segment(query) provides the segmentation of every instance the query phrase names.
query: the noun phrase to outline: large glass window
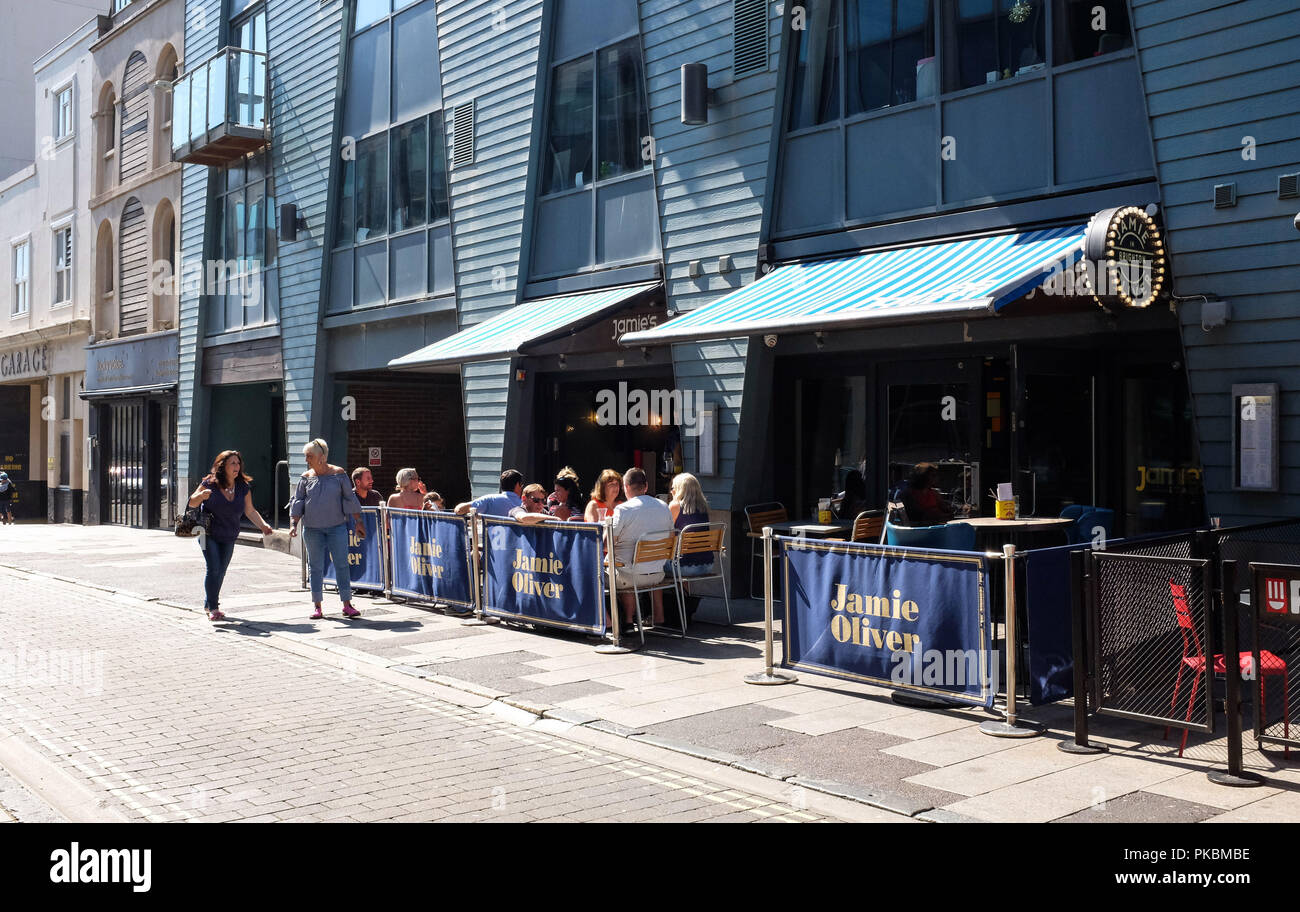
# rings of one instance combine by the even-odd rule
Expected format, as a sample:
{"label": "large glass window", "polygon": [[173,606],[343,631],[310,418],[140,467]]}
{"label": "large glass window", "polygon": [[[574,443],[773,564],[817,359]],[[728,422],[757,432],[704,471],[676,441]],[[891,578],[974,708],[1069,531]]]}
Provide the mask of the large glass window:
{"label": "large glass window", "polygon": [[847,0],[845,28],[847,88],[846,105],[850,115],[935,95],[938,91],[938,73],[932,0]]}
{"label": "large glass window", "polygon": [[1053,42],[1054,62],[1058,64],[1095,57],[1131,47],[1132,43],[1126,0],[1056,0],[1053,12]]}
{"label": "large glass window", "polygon": [[592,179],[593,138],[592,134],[593,64],[591,58],[584,58],[556,67],[553,72],[548,137],[548,143],[543,152],[545,169],[543,181],[544,192],[548,194],[589,185]]}
{"label": "large glass window", "polygon": [[794,32],[794,74],[789,99],[790,113],[787,125],[790,131],[825,123],[840,117],[838,60],[840,43],[839,28],[839,12],[841,0],[812,0],[805,8],[804,28]]}
{"label": "large glass window", "polygon": [[641,55],[638,39],[631,39],[599,51],[597,76],[598,96],[597,109],[599,120],[597,145],[600,155],[600,164],[597,178],[601,180],[643,170],[649,166],[645,141],[650,134],[647,108],[643,98]]}
{"label": "large glass window", "polygon": [[437,61],[436,3],[431,0],[357,0],[349,56],[331,277],[329,310],[334,311],[414,297],[452,287],[450,258],[440,254],[443,236],[448,234],[449,202],[446,147]]}
{"label": "large glass window", "polygon": [[278,293],[276,202],[265,151],[227,167],[222,175],[216,210],[218,214],[214,261],[204,277],[206,298],[208,302],[207,334],[211,335],[274,322],[278,317],[277,297]]}
{"label": "large glass window", "polygon": [[951,52],[945,68],[944,81],[946,90],[956,90],[998,81],[1042,69],[1046,66],[1045,13],[1046,0],[942,0],[943,26]]}

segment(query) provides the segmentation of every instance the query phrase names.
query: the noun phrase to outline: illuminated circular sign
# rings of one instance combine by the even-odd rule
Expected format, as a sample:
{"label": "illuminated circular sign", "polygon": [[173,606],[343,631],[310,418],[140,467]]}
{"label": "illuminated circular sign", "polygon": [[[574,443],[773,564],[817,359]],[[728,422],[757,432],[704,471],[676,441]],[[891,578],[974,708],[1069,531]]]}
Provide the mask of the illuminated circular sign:
{"label": "illuminated circular sign", "polygon": [[1084,274],[1088,290],[1100,304],[1118,301],[1129,307],[1148,307],[1165,289],[1166,260],[1162,235],[1153,218],[1142,208],[1128,206],[1104,210],[1094,216],[1088,226],[1084,250],[1087,267]]}

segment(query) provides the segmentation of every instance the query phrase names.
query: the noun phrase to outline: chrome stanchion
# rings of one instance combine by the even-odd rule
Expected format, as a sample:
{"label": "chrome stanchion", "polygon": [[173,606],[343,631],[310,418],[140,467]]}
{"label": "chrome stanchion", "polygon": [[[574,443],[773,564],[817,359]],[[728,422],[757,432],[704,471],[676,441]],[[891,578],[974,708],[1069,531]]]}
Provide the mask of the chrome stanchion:
{"label": "chrome stanchion", "polygon": [[379,539],[381,554],[381,565],[383,569],[384,588],[382,593],[387,600],[392,601],[392,584],[393,578],[391,556],[391,541],[386,504],[381,504],[378,508]]}
{"label": "chrome stanchion", "polygon": [[602,521],[607,559],[607,585],[612,632],[612,641],[598,645],[594,651],[601,654],[621,654],[634,651],[621,643],[621,613],[616,590],[616,574],[612,525],[612,519],[606,519]]}
{"label": "chrome stanchion", "polygon": [[306,590],[309,588],[308,583],[308,567],[305,543],[301,541],[301,536],[299,536],[300,540],[301,574],[301,589]]}
{"label": "chrome stanchion", "polygon": [[774,669],[773,626],[773,604],[774,600],[773,587],[773,532],[771,526],[765,526],[762,530],[764,557],[764,598],[765,620],[764,672],[745,675],[744,682],[757,685],[779,685],[793,683],[798,680],[796,675]]}
{"label": "chrome stanchion", "polygon": [[482,626],[498,623],[497,619],[486,617],[485,610],[481,574],[479,520],[477,510],[470,507],[467,516],[467,527],[470,533],[471,596],[476,606],[475,616],[467,618],[461,622],[461,626]]}
{"label": "chrome stanchion", "polygon": [[1015,546],[1007,543],[1003,546],[1005,598],[1005,641],[1008,650],[1006,716],[1002,721],[991,720],[981,724],[980,731],[990,736],[1009,738],[1025,738],[1043,734],[1043,727],[1034,722],[1020,722],[1017,718],[1017,679],[1018,649],[1015,586]]}

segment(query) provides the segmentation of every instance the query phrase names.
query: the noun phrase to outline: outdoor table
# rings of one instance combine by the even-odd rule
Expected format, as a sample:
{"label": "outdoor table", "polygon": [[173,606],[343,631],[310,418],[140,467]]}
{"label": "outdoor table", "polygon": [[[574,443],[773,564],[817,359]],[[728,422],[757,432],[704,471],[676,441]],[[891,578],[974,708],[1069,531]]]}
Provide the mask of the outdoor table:
{"label": "outdoor table", "polygon": [[1058,517],[1027,517],[1005,520],[994,517],[971,517],[964,519],[955,519],[950,522],[967,524],[975,527],[977,539],[983,547],[998,546],[993,550],[1001,550],[1001,544],[1013,544],[1019,552],[1033,546],[1048,547],[1058,544],[1065,544],[1064,529],[1073,523],[1074,519]]}
{"label": "outdoor table", "polygon": [[837,521],[827,524],[795,520],[769,524],[775,535],[801,535],[808,538],[824,539],[844,533],[851,533],[853,526],[853,522],[843,521]]}

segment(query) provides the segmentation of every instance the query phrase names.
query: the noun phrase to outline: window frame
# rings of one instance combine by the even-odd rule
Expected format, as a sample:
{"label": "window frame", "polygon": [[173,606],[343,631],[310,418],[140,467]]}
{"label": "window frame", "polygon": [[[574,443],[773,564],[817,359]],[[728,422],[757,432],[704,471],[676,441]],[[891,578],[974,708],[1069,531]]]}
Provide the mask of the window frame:
{"label": "window frame", "polygon": [[[259,300],[261,319],[253,323],[247,320],[248,304],[243,304],[244,319],[235,327],[226,322],[226,299],[230,289],[205,288],[202,338],[211,339],[279,325],[279,295],[271,296],[272,283],[277,283],[279,262],[277,196],[270,152],[263,149],[215,170],[212,212],[218,217],[211,220],[212,241],[210,261],[239,262],[237,273],[224,277],[228,284],[233,278],[243,286],[247,276],[257,275],[260,283]],[[249,192],[252,187],[260,187],[261,194],[256,201],[261,210],[260,227],[254,229],[263,233],[262,257],[256,262],[244,244],[248,235]],[[225,250],[228,201],[238,197],[243,201],[243,217],[236,227],[236,251]],[[233,168],[240,168],[243,175],[238,185],[232,188],[228,179]],[[248,173],[251,164],[259,158],[261,162],[261,175],[250,179]],[[220,311],[220,327],[214,327],[215,312]]]}
{"label": "window frame", "polygon": [[[31,256],[32,252],[31,235],[27,234],[10,240],[11,253],[10,258],[11,272],[10,319],[28,316],[31,311]],[[24,251],[24,274],[20,282],[17,266],[19,250]],[[23,306],[21,311],[18,307],[20,286]]]}
{"label": "window frame", "polygon": [[[53,93],[54,100],[53,113],[53,138],[56,145],[74,137],[76,133],[76,98],[74,88],[74,81],[71,80],[58,88]],[[67,96],[66,119],[65,125],[63,98]]]}
{"label": "window frame", "polygon": [[[51,253],[51,309],[69,306],[73,303],[74,297],[76,240],[72,216],[69,216],[51,223],[52,248]],[[61,300],[58,296],[61,274],[66,274],[66,287],[67,297]],[[66,251],[66,262],[62,268],[59,267],[60,253]],[[66,244],[60,242],[60,234],[67,232]]]}

